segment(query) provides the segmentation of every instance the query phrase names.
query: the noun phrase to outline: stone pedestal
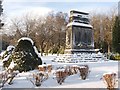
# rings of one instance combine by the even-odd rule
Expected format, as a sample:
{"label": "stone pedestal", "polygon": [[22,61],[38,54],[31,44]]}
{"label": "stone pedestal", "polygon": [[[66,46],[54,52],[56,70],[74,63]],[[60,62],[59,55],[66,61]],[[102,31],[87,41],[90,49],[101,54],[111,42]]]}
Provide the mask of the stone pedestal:
{"label": "stone pedestal", "polygon": [[88,15],[90,14],[86,13],[77,11],[75,11],[74,10],[70,12],[70,16],[68,26],[67,24],[66,39],[66,48],[65,53],[69,53],[70,55],[70,53],[74,54],[72,53],[87,52],[91,52],[95,51],[91,49],[94,49],[94,45],[93,34],[92,26],[89,24],[89,20]]}

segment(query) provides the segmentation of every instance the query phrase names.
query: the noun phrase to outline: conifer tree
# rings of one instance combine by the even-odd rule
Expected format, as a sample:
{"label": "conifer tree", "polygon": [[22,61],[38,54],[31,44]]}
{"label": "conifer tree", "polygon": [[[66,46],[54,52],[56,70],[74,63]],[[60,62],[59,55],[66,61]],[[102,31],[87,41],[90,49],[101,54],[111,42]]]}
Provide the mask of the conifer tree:
{"label": "conifer tree", "polygon": [[[2,15],[3,11],[2,5],[2,1],[0,0],[0,17]],[[0,29],[4,24],[4,22],[3,24],[1,18],[0,20]]]}
{"label": "conifer tree", "polygon": [[120,20],[118,16],[116,16],[116,18],[113,29],[113,36],[112,34],[113,38],[112,42],[113,46],[113,51],[116,53],[120,53]]}
{"label": "conifer tree", "polygon": [[39,66],[37,65],[41,65],[42,63],[42,61],[40,57],[39,56],[37,49],[34,44],[32,40],[29,38],[23,37],[25,38],[20,38],[22,39],[18,40],[18,43],[12,53],[9,57],[4,64],[5,67],[9,67],[10,63],[13,61],[15,65],[14,68],[15,70],[19,70],[20,72],[25,71],[33,70]]}

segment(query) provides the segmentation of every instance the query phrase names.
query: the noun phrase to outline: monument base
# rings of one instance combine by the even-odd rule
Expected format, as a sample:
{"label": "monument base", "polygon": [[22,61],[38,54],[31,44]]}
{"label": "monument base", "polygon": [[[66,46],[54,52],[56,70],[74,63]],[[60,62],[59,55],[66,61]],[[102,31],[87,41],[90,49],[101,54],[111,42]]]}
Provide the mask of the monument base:
{"label": "monument base", "polygon": [[99,51],[99,49],[66,49],[64,53],[67,54],[71,54],[84,53],[98,53]]}
{"label": "monument base", "polygon": [[66,49],[65,52],[65,54],[60,55],[56,57],[54,61],[57,62],[70,63],[74,63],[87,62],[91,62],[104,61],[108,59],[101,53],[97,51],[99,51],[99,49]]}

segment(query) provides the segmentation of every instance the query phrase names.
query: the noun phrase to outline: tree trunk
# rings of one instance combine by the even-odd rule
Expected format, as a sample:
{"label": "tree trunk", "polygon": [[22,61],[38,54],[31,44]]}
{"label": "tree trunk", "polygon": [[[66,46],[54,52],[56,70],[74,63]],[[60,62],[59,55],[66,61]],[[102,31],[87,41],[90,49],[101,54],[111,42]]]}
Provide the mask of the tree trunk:
{"label": "tree trunk", "polygon": [[108,57],[109,55],[108,59],[110,59],[111,54],[110,45],[109,43],[108,45]]}
{"label": "tree trunk", "polygon": [[48,43],[47,45],[46,49],[47,47],[46,51],[46,55],[48,55]]}
{"label": "tree trunk", "polygon": [[108,42],[108,54],[110,54],[110,44]]}
{"label": "tree trunk", "polygon": [[40,50],[41,56],[43,56],[43,50],[42,45],[40,45],[41,51]]}

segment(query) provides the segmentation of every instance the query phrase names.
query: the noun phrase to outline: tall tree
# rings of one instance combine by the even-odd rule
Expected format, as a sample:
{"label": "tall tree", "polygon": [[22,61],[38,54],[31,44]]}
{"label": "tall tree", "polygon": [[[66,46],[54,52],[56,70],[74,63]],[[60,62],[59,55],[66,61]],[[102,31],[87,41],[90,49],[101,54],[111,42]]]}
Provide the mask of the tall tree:
{"label": "tall tree", "polygon": [[[60,52],[61,50],[59,49],[65,48],[65,37],[66,39],[65,34],[66,30],[65,32],[66,24],[66,17],[67,17],[65,13],[59,12],[57,14],[56,12],[55,20],[55,24],[56,22],[55,28],[57,32],[56,31],[57,38],[57,42],[58,40],[57,45]],[[60,53],[59,51],[58,53]]]}
{"label": "tall tree", "polygon": [[116,16],[116,17],[113,29],[113,36],[112,34],[113,38],[112,42],[113,44],[113,48],[114,52],[120,53],[120,35],[119,37],[120,33],[120,20],[118,16]]}
{"label": "tall tree", "polygon": [[[2,15],[3,11],[2,5],[2,1],[0,0],[0,17]],[[0,29],[4,24],[4,22],[3,24],[1,18],[0,20]]]}
{"label": "tall tree", "polygon": [[[2,14],[3,13],[2,2],[1,0],[0,1],[0,18]],[[1,17],[0,20],[0,30],[1,28],[4,24],[5,23],[2,23]],[[0,46],[0,52],[2,49],[2,45],[1,43]],[[2,37],[0,35],[0,40],[2,44],[2,42]],[[1,32],[0,31],[0,33],[1,33]]]}
{"label": "tall tree", "polygon": [[41,18],[39,18],[39,20],[37,22],[35,32],[36,32],[35,35],[35,40],[37,44],[37,45],[41,52],[41,57],[43,54],[46,42],[47,34],[47,30],[45,26],[45,22],[41,20]]}

